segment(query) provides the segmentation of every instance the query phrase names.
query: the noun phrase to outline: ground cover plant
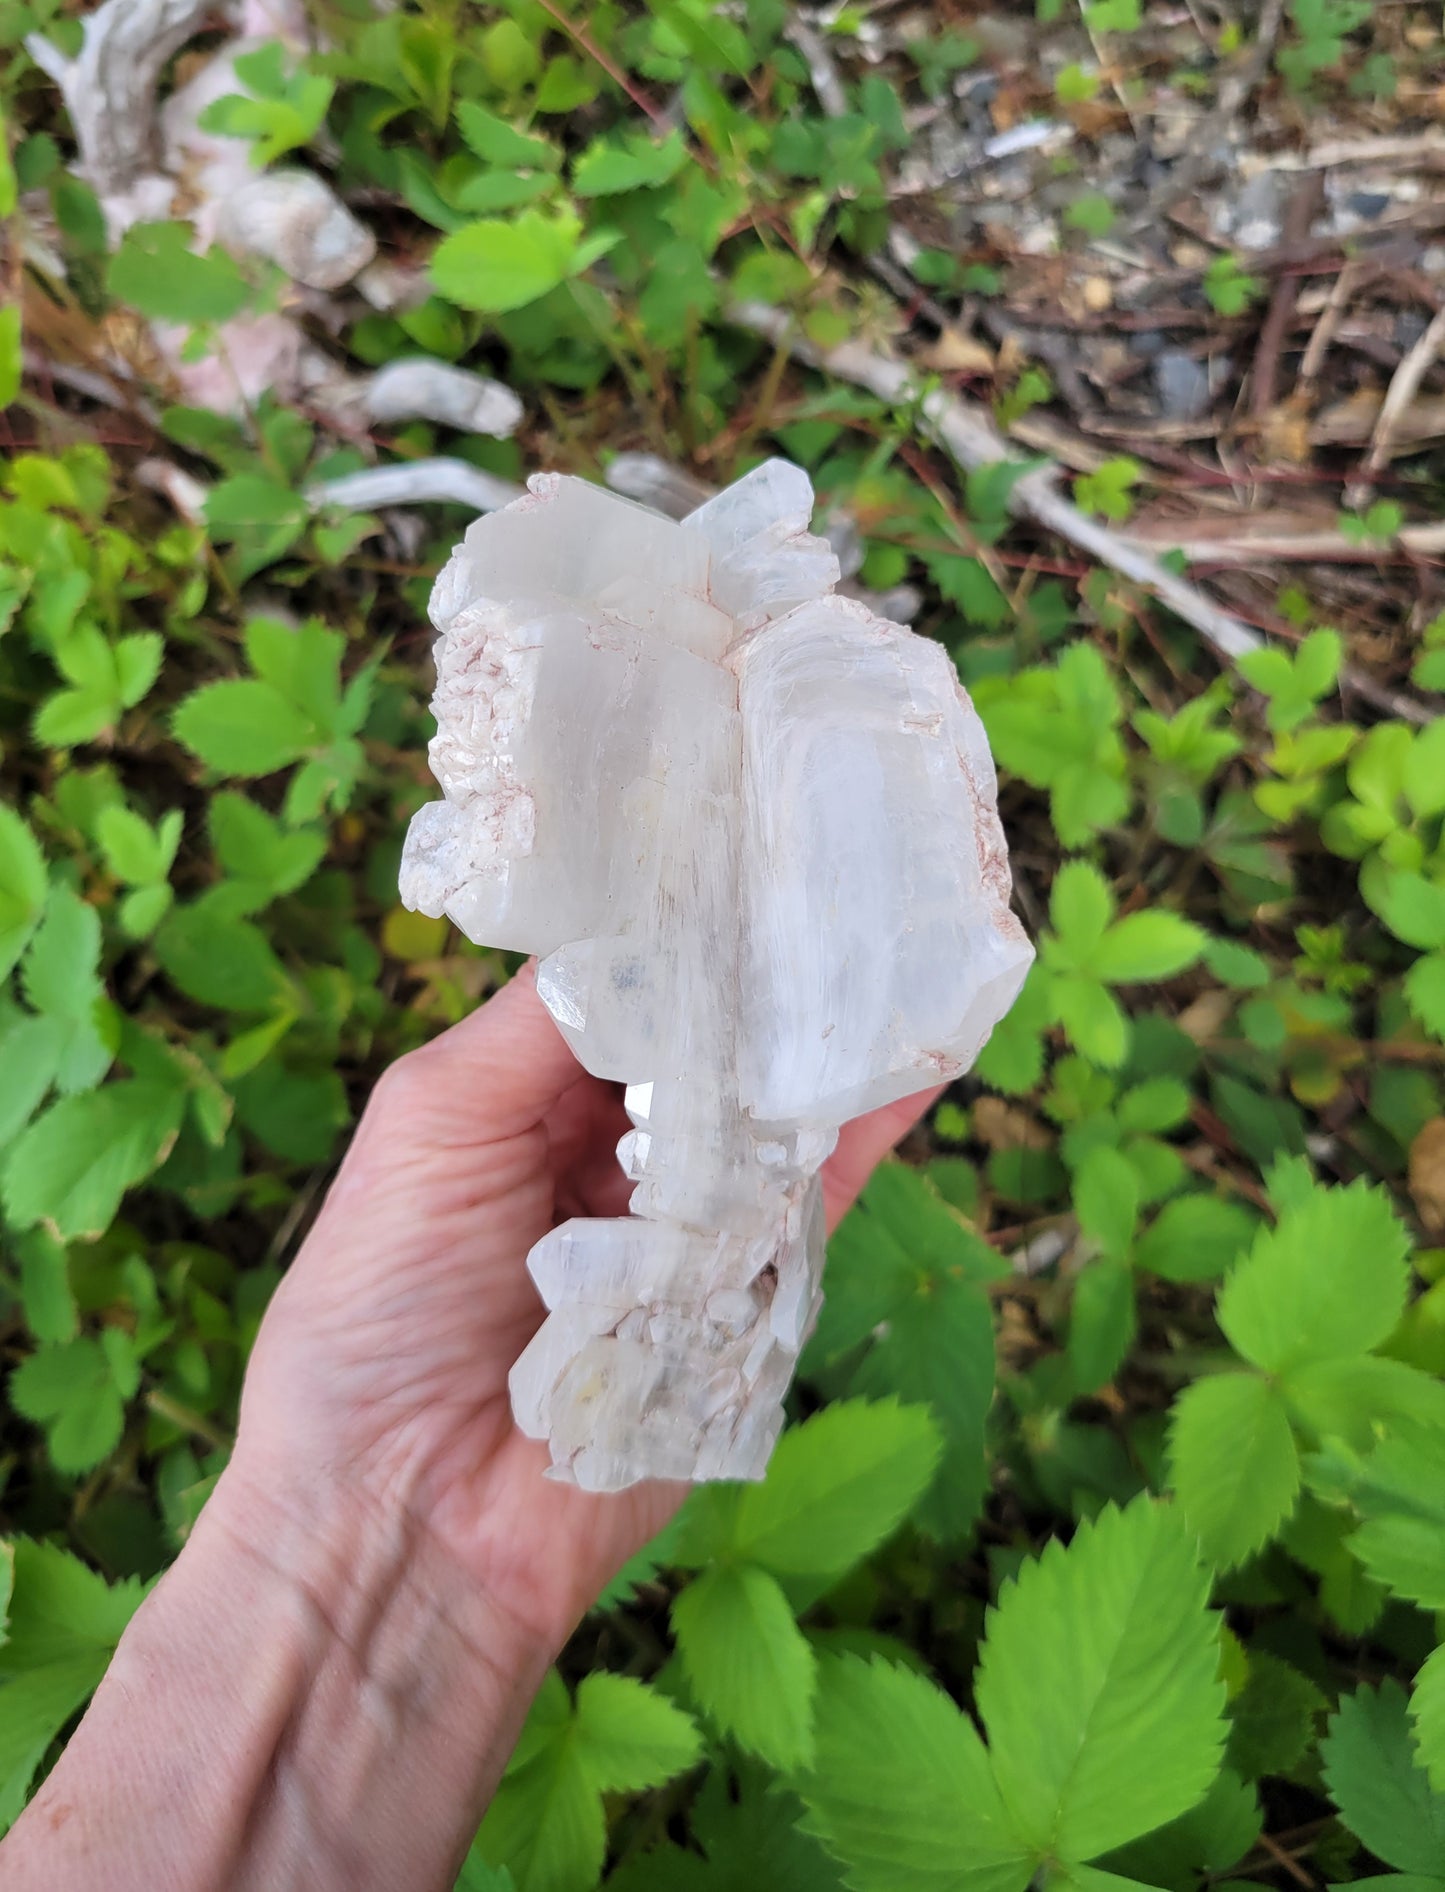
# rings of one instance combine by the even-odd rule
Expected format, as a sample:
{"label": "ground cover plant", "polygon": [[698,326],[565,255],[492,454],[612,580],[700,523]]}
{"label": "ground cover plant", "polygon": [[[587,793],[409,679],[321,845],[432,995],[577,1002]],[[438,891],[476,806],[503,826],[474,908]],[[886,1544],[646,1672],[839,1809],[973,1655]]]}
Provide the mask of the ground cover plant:
{"label": "ground cover plant", "polygon": [[[1120,0],[999,7],[745,3],[316,5],[313,50],[263,40],[208,121],[265,167],[300,162],[332,181],[412,285],[389,306],[300,295],[273,264],[195,246],[181,211],[111,239],[35,36],[73,54],[80,21],[53,0],[4,0],[0,516],[0,1529],[0,1824],[10,1822],[68,1734],[138,1601],[183,1541],[227,1455],[247,1348],[379,1070],[505,980],[511,964],[396,903],[400,834],[428,790],[426,591],[468,514],[456,504],[357,512],[315,488],[371,465],[446,456],[504,481],[545,465],[603,478],[721,484],[776,451],[805,464],[858,581],[950,648],[990,730],[1035,969],[1013,1015],[839,1229],[789,1428],[761,1487],[704,1489],[601,1599],[546,1684],[459,1884],[531,1892],[769,1886],[885,1892],[1022,1892],[1026,1886],[1445,1885],[1445,589],[1438,9],[1340,0],[1238,11]],[[228,321],[282,310],[354,372],[417,354],[502,376],[526,410],[515,439],[341,422],[307,399],[188,405],[168,375],[225,356]]]}

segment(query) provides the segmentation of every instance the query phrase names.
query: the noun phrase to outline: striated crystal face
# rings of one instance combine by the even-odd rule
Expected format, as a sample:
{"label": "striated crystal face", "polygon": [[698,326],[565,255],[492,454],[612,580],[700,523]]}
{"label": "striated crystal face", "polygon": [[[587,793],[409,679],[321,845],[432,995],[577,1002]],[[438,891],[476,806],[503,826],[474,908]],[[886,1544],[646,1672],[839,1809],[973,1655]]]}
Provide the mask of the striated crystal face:
{"label": "striated crystal face", "polygon": [[585,1069],[624,1085],[631,1124],[618,1158],[635,1187],[627,1219],[569,1221],[535,1246],[527,1264],[550,1313],[512,1373],[513,1408],[524,1432],[549,1441],[553,1475],[599,1491],[646,1479],[760,1477],[782,1422],[781,1401],[819,1306],[824,1234],[818,1173],[846,1120],[966,1070],[1018,993],[1033,953],[1009,908],[1010,880],[987,738],[942,648],[832,593],[839,567],[827,543],[809,534],[812,487],[798,468],[772,460],[677,524],[582,480],[539,474],[522,500],[473,524],[433,591],[438,676],[431,764],[445,798],[420,810],[407,837],[400,890],[408,906],[453,920],[474,942],[539,954],[538,992]]}

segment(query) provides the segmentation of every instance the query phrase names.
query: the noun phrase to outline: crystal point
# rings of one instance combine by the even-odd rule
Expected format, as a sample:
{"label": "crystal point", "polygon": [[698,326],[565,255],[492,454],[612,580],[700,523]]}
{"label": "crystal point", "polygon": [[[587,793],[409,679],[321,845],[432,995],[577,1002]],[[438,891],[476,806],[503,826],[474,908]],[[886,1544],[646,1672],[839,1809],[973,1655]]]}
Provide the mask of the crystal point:
{"label": "crystal point", "polygon": [[408,834],[400,885],[407,905],[452,919],[474,942],[538,954],[538,993],[586,1070],[624,1085],[631,1124],[617,1155],[634,1188],[628,1218],[568,1222],[537,1243],[527,1263],[549,1315],[512,1371],[513,1410],[523,1431],[549,1441],[553,1476],[607,1491],[644,1479],[758,1478],[781,1426],[781,1402],[819,1306],[825,1232],[819,1174],[845,1120],[966,1070],[1018,993],[1033,953],[1009,908],[1010,878],[987,739],[943,649],[833,593],[838,560],[808,529],[813,493],[800,469],[772,460],[677,523],[578,479],[536,475],[525,498],[476,522],[438,580],[431,606],[439,637],[431,765],[445,798],[420,810]]}

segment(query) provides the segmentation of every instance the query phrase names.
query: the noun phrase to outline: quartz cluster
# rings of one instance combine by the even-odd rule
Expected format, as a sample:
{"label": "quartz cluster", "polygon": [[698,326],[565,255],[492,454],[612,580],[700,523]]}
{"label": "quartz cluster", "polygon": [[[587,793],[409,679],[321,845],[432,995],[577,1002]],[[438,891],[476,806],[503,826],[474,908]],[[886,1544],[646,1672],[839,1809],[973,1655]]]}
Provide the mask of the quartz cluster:
{"label": "quartz cluster", "polygon": [[554,1475],[598,1491],[645,1479],[760,1477],[781,1424],[781,1401],[820,1302],[824,1231],[818,1174],[846,1120],[966,1070],[1018,992],[1033,953],[1009,908],[1010,878],[986,736],[943,648],[832,593],[839,568],[829,545],[809,533],[813,491],[800,469],[771,460],[678,523],[578,479],[539,474],[522,500],[474,523],[439,579],[430,606],[439,635],[431,766],[444,794],[413,818],[402,868],[402,899],[482,943],[539,955],[538,992],[586,1070],[623,1084],[631,1124],[618,1156],[634,1186],[628,1218],[568,1221],[536,1244],[527,1264],[550,1313],[511,1375],[513,1407],[523,1431],[549,1441]]}

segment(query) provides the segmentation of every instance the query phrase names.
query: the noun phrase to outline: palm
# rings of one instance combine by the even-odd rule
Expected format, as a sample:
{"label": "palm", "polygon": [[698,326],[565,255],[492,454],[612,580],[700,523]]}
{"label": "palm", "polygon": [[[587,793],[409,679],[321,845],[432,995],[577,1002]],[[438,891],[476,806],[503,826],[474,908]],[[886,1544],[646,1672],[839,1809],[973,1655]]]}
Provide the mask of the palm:
{"label": "palm", "polygon": [[[614,1153],[627,1122],[618,1091],[579,1071],[526,978],[520,978],[473,1017],[394,1068],[378,1087],[321,1217],[276,1298],[257,1345],[246,1387],[247,1429],[283,1426],[359,1491],[399,1491],[414,1517],[515,1617],[559,1642],[619,1565],[662,1526],[684,1493],[678,1485],[648,1484],[602,1498],[544,1478],[547,1448],[517,1432],[508,1401],[507,1374],[543,1315],[522,1261],[531,1246],[561,1219],[625,1214],[629,1188]],[[917,1110],[905,1103],[850,1127],[825,1179],[833,1219]]]}

